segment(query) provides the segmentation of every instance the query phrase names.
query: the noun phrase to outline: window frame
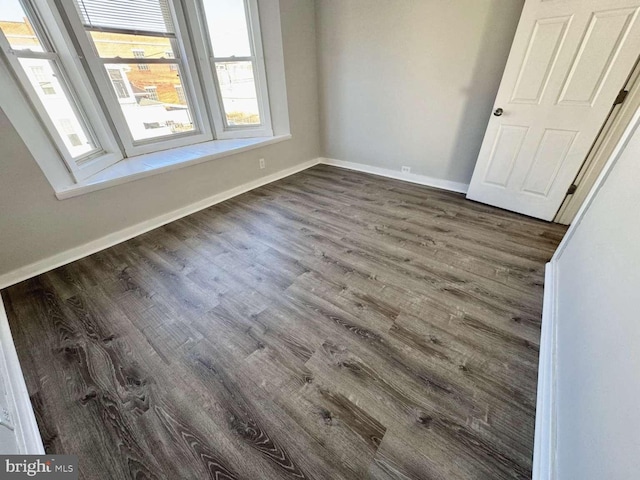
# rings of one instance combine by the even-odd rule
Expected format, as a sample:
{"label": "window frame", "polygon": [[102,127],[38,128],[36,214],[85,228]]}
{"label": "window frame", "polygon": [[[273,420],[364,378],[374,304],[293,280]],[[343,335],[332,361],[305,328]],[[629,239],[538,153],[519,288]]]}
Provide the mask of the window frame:
{"label": "window frame", "polygon": [[[213,48],[211,44],[202,0],[184,2],[185,10],[194,43],[194,47],[201,61],[201,80],[207,96],[217,139],[229,139],[259,137],[270,137],[274,135],[272,121],[267,78],[259,8],[257,0],[244,0],[247,25],[252,55],[248,57],[214,57]],[[231,62],[252,61],[254,77],[260,116],[262,123],[258,125],[227,126],[220,85],[215,70],[215,64],[226,60]]]}
{"label": "window frame", "polygon": [[97,53],[73,1],[65,2],[60,7],[64,12],[70,27],[74,34],[88,68],[95,82],[113,123],[123,148],[126,158],[213,140],[213,130],[206,111],[202,106],[206,104],[198,76],[198,70],[191,47],[186,22],[180,1],[169,0],[176,40],[173,44],[176,54],[174,59],[145,59],[144,64],[167,63],[177,63],[186,67],[179,71],[182,85],[187,85],[185,94],[194,123],[194,131],[169,136],[135,140],[130,130],[105,66],[118,63],[131,64],[144,62],[136,62],[131,59],[108,59],[114,61],[104,62]]}

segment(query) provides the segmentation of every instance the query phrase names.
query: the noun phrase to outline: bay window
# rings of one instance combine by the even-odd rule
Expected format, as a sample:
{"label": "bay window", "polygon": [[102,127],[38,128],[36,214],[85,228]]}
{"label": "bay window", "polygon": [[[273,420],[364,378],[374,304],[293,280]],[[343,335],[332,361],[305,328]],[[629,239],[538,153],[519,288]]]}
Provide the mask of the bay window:
{"label": "bay window", "polygon": [[81,182],[115,163],[141,155],[219,140],[273,136],[268,87],[257,0],[68,0],[4,0],[0,13],[0,46],[7,66],[50,141],[76,182]]}

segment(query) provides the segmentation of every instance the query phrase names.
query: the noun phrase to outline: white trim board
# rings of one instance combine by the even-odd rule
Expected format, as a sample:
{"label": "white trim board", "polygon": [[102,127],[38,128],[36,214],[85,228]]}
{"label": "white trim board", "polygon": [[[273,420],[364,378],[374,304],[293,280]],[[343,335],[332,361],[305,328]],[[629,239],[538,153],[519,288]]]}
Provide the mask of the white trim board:
{"label": "white trim board", "polygon": [[546,265],[545,273],[544,294],[539,360],[535,428],[532,480],[553,480],[557,479],[556,452],[557,420],[556,401],[557,392],[556,385],[556,367],[557,291],[555,262],[551,262]]}
{"label": "white trim board", "polygon": [[191,204],[123,229],[87,243],[62,252],[7,273],[0,275],[0,289],[4,288],[82,258],[120,243],[186,216],[254,189],[300,172],[320,163],[321,159],[317,158],[261,178],[246,183]]}
{"label": "white trim board", "polygon": [[45,452],[28,392],[19,362],[3,303],[0,297],[0,354],[4,360],[5,372],[0,369],[0,373],[4,378],[0,379],[5,384],[7,401],[14,429],[13,430],[18,451],[12,453],[44,455]]}
{"label": "white trim board", "polygon": [[56,191],[57,200],[62,200],[159,174],[175,170],[256,149],[291,139],[291,134],[266,138],[261,138],[216,140],[143,155],[124,159],[80,182],[68,187]]}
{"label": "white trim board", "polygon": [[423,175],[410,173],[404,173],[399,171],[358,163],[328,158],[321,158],[319,163],[334,166],[385,177],[436,188],[453,192],[466,194],[469,186],[468,184],[440,179]]}

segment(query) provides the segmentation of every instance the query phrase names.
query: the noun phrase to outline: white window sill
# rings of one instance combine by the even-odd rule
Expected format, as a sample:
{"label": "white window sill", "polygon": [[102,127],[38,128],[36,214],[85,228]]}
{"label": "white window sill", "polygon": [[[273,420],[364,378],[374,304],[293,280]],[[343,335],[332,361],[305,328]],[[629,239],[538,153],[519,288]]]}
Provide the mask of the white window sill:
{"label": "white window sill", "polygon": [[271,137],[263,137],[239,139],[217,140],[138,156],[125,159],[105,169],[78,183],[56,191],[56,197],[60,200],[66,199],[154,175],[228,156],[287,140],[291,138],[290,134]]}

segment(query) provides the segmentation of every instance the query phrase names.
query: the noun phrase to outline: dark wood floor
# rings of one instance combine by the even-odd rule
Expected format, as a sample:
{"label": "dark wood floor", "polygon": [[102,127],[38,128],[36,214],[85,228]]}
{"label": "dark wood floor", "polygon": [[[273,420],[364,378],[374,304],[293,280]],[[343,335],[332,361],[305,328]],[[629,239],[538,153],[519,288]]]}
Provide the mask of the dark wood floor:
{"label": "dark wood floor", "polygon": [[464,196],[320,165],[185,218],[94,255],[4,290],[2,295],[47,452],[80,455],[81,478],[253,479],[529,479],[531,466],[544,266],[566,229],[464,200]]}

